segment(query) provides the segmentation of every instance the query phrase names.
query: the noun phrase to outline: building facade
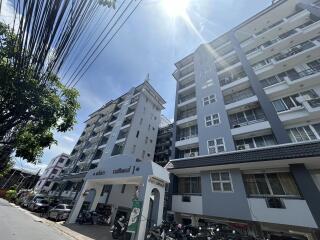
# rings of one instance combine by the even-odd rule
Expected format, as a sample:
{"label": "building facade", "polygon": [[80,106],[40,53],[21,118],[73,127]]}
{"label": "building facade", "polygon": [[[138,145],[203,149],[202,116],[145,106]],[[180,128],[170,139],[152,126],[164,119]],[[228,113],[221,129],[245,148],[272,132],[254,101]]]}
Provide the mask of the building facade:
{"label": "building facade", "polygon": [[163,116],[161,116],[161,120],[158,131],[156,144],[154,156],[154,162],[158,164],[163,167],[168,163],[171,156],[172,142],[172,138],[173,124],[168,119]]}
{"label": "building facade", "polygon": [[69,164],[70,160],[69,159],[69,155],[64,153],[62,153],[51,160],[45,170],[40,177],[35,187],[36,192],[46,193],[50,192],[55,183],[54,179],[58,177],[61,172],[64,171],[65,166]]}
{"label": "building facade", "polygon": [[[102,162],[112,157],[123,155],[127,155],[134,156],[139,161],[153,161],[158,129],[160,121],[161,111],[165,102],[163,99],[146,80],[144,83],[132,89],[117,99],[109,102],[89,116],[89,118],[86,122],[86,126],[70,156],[71,163],[60,176],[59,185],[55,190],[50,193],[53,196],[59,197],[62,201],[72,203],[76,201],[78,193],[83,185],[83,181],[89,170],[96,168]],[[132,199],[135,194],[136,188],[132,185],[105,185],[101,193],[98,206],[103,205],[108,205],[119,211],[128,212],[131,207]],[[85,200],[85,204],[90,205],[95,197],[95,192],[90,192]]]}
{"label": "building facade", "polygon": [[[180,192],[179,197],[172,196],[172,210],[177,218],[184,218],[194,222],[195,217],[203,216],[254,222],[264,222],[271,225],[259,225],[260,230],[275,229],[293,234],[296,229],[302,230],[303,234],[314,234],[314,229],[319,227],[319,211],[314,209],[312,203],[301,187],[296,168],[287,162],[278,166],[249,164],[246,168],[226,162],[221,163],[213,155],[225,156],[227,161],[229,154],[239,157],[238,152],[253,151],[259,159],[259,148],[270,148],[270,154],[274,151],[278,151],[277,146],[294,144],[298,146],[300,142],[315,141],[320,140],[320,12],[319,1],[281,0],[209,43],[201,45],[196,51],[176,63],[177,68],[173,75],[177,82],[175,116],[173,131],[172,160],[173,183],[171,187],[171,193]],[[272,190],[271,182],[280,182],[279,178],[292,184],[292,197],[302,198],[306,207],[299,207],[301,202],[290,202],[287,209],[291,214],[300,214],[294,209],[306,209],[305,214],[309,214],[309,221],[305,219],[304,224],[289,221],[290,216],[277,222],[277,217],[283,210],[275,208],[265,212],[265,218],[253,217],[252,208],[267,208],[265,199],[277,197],[282,201],[288,201],[283,191],[278,194]],[[316,177],[309,172],[318,172],[317,164],[306,167],[305,162],[298,162],[302,164],[300,171],[307,175],[315,195],[319,196],[319,189],[315,186]],[[251,201],[251,190],[244,183],[251,182],[266,187],[258,197],[260,202]],[[175,171],[175,164],[182,162],[191,157],[193,169]],[[212,156],[211,167],[197,165],[207,155]],[[215,165],[224,165],[223,171],[214,173]],[[286,168],[286,174],[277,174]],[[245,153],[242,157],[246,160]],[[319,156],[314,156],[313,161]],[[231,178],[234,185],[230,184]],[[294,182],[298,185],[293,187]],[[250,170],[254,176],[250,175]]]}

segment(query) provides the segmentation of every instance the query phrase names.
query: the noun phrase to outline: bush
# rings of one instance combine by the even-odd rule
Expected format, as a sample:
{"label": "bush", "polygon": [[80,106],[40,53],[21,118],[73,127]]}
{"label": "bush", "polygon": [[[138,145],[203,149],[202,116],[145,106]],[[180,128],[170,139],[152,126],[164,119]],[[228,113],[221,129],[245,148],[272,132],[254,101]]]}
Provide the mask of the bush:
{"label": "bush", "polygon": [[16,197],[17,197],[17,193],[16,190],[8,190],[5,195],[5,196],[7,200],[12,202],[15,201]]}

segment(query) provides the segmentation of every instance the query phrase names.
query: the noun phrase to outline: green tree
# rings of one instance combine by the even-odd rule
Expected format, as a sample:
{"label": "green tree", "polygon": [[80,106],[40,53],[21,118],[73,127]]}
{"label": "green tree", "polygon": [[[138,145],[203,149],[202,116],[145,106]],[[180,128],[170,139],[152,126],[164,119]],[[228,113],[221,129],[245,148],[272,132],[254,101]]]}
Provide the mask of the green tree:
{"label": "green tree", "polygon": [[[37,71],[30,64],[27,69],[19,68],[16,63],[21,61],[21,56],[26,58],[31,54],[21,54],[19,48],[20,44],[16,36],[6,24],[0,22],[0,173],[5,170],[10,162],[10,157],[14,153],[16,157],[20,157],[30,162],[35,162],[37,158],[41,156],[44,148],[49,147],[56,142],[53,136],[54,131],[65,132],[71,129],[75,122],[76,113],[80,106],[77,100],[79,94],[77,90],[73,88],[66,88],[55,74],[48,72],[37,74]],[[20,57],[19,61],[15,60]]]}

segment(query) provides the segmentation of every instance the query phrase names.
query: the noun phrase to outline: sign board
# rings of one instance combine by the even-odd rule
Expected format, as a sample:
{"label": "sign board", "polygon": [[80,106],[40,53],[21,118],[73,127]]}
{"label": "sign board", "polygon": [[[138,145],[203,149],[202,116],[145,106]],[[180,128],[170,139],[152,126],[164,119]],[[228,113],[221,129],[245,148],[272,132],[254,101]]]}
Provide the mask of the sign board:
{"label": "sign board", "polygon": [[128,224],[127,232],[130,232],[135,233],[137,231],[140,221],[140,217],[142,205],[142,201],[137,200],[133,200],[132,207],[132,209],[130,217]]}

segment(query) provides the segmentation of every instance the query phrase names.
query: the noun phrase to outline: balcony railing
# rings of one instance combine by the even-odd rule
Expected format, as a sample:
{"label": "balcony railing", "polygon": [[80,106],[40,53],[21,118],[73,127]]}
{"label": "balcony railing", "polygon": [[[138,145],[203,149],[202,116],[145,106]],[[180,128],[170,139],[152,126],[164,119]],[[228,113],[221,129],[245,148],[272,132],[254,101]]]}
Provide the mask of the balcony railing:
{"label": "balcony railing", "polygon": [[320,65],[316,65],[318,66],[314,66],[311,68],[303,70],[304,71],[297,72],[297,74],[291,75],[288,76],[290,80],[294,81],[301,78],[315,74],[320,72]]}
{"label": "balcony railing", "polygon": [[315,98],[307,101],[312,108],[316,108],[320,107],[320,98]]}
{"label": "balcony railing", "polygon": [[180,113],[178,116],[178,120],[179,120],[193,116],[195,116],[197,114],[196,109],[195,107],[194,109],[192,109],[181,112]]}
{"label": "balcony railing", "polygon": [[238,80],[243,78],[247,76],[245,72],[239,72],[241,73],[236,74],[238,75],[232,76],[221,78],[219,78],[220,86],[223,86]]}
{"label": "balcony railing", "polygon": [[190,86],[196,82],[193,81],[189,81],[191,82],[188,82],[184,84],[179,84],[179,90],[186,88]]}
{"label": "balcony railing", "polygon": [[314,42],[308,41],[289,49],[286,53],[281,54],[281,53],[278,54],[273,58],[277,61],[279,61],[289,57],[297,54],[311,48],[315,46]]}
{"label": "balcony railing", "polygon": [[258,36],[262,34],[270,29],[274,28],[274,27],[279,25],[285,21],[282,19],[281,20],[265,28],[264,28],[260,31],[255,34]]}
{"label": "balcony railing", "polygon": [[194,135],[182,136],[177,136],[177,141],[181,141],[193,138],[198,137],[198,135],[196,134],[192,134]]}
{"label": "balcony railing", "polygon": [[243,99],[250,98],[248,97],[254,96],[254,94],[251,88],[248,88],[241,91],[228,95],[227,94],[224,98],[225,104],[228,104],[233,103],[239,101]]}
{"label": "balcony railing", "polygon": [[187,101],[191,99],[195,98],[196,94],[194,93],[187,95],[179,98],[179,104]]}
{"label": "balcony railing", "polygon": [[231,122],[231,128],[237,128],[249,125],[254,124],[265,121],[267,120],[265,116],[262,117],[257,119],[256,119],[248,121],[242,122],[235,121]]}
{"label": "balcony railing", "polygon": [[238,58],[235,59],[229,62],[227,62],[224,64],[216,64],[216,68],[217,72],[219,72],[226,68],[234,65],[240,62]]}

